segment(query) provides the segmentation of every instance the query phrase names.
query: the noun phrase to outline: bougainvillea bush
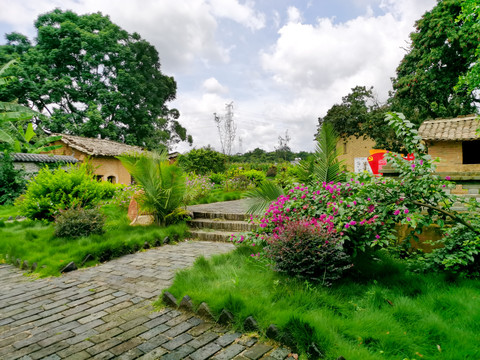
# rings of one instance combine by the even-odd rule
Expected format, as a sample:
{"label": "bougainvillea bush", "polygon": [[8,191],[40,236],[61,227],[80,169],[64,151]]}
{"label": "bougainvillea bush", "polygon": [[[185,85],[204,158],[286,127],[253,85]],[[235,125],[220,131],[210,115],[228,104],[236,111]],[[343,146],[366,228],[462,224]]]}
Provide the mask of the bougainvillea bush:
{"label": "bougainvillea bush", "polygon": [[[270,204],[264,216],[252,220],[260,224],[257,231],[232,239],[239,243],[247,243],[264,246],[267,252],[276,245],[290,222],[306,221],[316,226],[320,224],[326,231],[339,238],[338,242],[348,255],[355,256],[358,251],[364,251],[370,247],[385,247],[397,244],[396,224],[406,224],[413,228],[412,237],[424,227],[435,223],[446,233],[458,227],[468,232],[467,238],[474,238],[479,235],[479,228],[474,220],[478,214],[476,210],[463,214],[458,214],[451,209],[453,203],[460,200],[456,197],[448,194],[444,190],[452,185],[449,178],[443,179],[434,174],[435,167],[412,124],[400,114],[389,114],[387,120],[398,136],[404,139],[405,150],[415,155],[415,160],[410,161],[395,153],[386,153],[386,159],[399,173],[399,178],[376,177],[366,173],[350,175],[345,182],[325,182],[307,186],[299,184]],[[437,261],[445,268],[457,260],[451,258],[458,256],[458,262],[473,262],[480,249],[477,240],[468,249],[469,253],[461,253],[465,247],[456,247],[457,251]]]}

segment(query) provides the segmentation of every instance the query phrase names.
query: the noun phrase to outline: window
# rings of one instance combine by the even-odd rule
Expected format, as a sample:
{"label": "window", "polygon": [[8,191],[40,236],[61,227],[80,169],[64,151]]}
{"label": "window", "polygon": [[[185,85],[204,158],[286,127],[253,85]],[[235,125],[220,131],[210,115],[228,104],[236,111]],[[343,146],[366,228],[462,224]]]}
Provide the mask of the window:
{"label": "window", "polygon": [[463,164],[480,164],[480,140],[475,140],[471,141],[466,141],[462,142]]}
{"label": "window", "polygon": [[96,180],[99,182],[103,180],[103,175],[95,175]]}
{"label": "window", "polygon": [[116,182],[116,177],[114,176],[108,176],[107,181],[113,184],[117,183]]}

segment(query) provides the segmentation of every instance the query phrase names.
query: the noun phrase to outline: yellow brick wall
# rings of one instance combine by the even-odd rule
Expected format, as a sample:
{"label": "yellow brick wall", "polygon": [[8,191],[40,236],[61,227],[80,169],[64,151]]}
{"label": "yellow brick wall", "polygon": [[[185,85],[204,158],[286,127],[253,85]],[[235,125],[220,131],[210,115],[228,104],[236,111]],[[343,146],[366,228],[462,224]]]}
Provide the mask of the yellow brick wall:
{"label": "yellow brick wall", "polygon": [[[119,160],[113,157],[106,157],[90,156],[90,162],[94,169],[95,175],[102,176],[102,180],[107,181],[108,176],[115,176],[115,183],[125,184],[127,185],[131,184],[131,177],[129,173]],[[64,147],[52,151],[56,155],[65,155],[72,156],[81,161],[85,161],[88,155],[78,150],[74,149],[60,141],[56,141],[54,145],[61,145]]]}
{"label": "yellow brick wall", "polygon": [[342,155],[338,156],[340,160],[344,160],[348,171],[354,171],[354,159],[358,157],[366,157],[370,156],[369,150],[374,149],[375,142],[370,138],[363,139],[363,137],[358,138],[358,140],[355,136],[351,136],[347,138],[340,138],[337,144],[337,148]]}
{"label": "yellow brick wall", "polygon": [[453,173],[460,173],[480,171],[480,164],[463,164],[462,143],[461,141],[443,141],[439,142],[432,142],[428,143],[428,152],[432,157],[434,159],[439,157],[440,162],[436,163],[437,168],[437,172]]}

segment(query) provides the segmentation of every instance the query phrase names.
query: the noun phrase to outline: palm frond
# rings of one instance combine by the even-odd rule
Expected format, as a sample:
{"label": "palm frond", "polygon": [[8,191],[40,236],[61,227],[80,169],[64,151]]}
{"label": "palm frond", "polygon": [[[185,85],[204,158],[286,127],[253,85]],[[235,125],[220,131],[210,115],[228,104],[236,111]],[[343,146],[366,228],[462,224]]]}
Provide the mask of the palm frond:
{"label": "palm frond", "polygon": [[262,184],[258,187],[246,193],[244,197],[248,198],[250,206],[248,210],[247,209],[247,214],[255,215],[259,215],[266,211],[267,207],[280,196],[284,194],[284,192],[282,188],[274,184],[273,182],[267,181]]}
{"label": "palm frond", "polygon": [[143,194],[140,200],[140,204],[142,209],[153,213],[156,219],[160,224],[164,224],[168,215],[178,208],[183,199],[186,187],[185,184],[185,176],[182,169],[175,164],[170,164],[165,153],[159,153],[157,154],[128,154],[117,157],[137,182],[143,188]]}
{"label": "palm frond", "polygon": [[337,145],[338,137],[332,125],[328,123],[323,123],[317,138],[317,143],[314,154],[314,160],[311,162],[305,162],[301,164],[304,171],[310,173],[312,180],[322,182],[338,181],[340,177],[339,173],[340,173],[344,162],[337,159],[340,154]]}

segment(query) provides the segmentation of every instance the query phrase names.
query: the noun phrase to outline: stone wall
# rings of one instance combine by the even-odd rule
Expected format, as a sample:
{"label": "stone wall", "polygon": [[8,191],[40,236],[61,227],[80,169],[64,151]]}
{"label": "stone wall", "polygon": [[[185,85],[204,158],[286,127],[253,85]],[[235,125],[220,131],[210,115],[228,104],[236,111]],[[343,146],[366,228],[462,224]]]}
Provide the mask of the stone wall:
{"label": "stone wall", "polygon": [[14,162],[14,168],[17,169],[22,169],[24,170],[26,174],[26,178],[29,179],[34,176],[38,173],[41,167],[40,165],[44,166],[43,165],[43,164],[31,162]]}

